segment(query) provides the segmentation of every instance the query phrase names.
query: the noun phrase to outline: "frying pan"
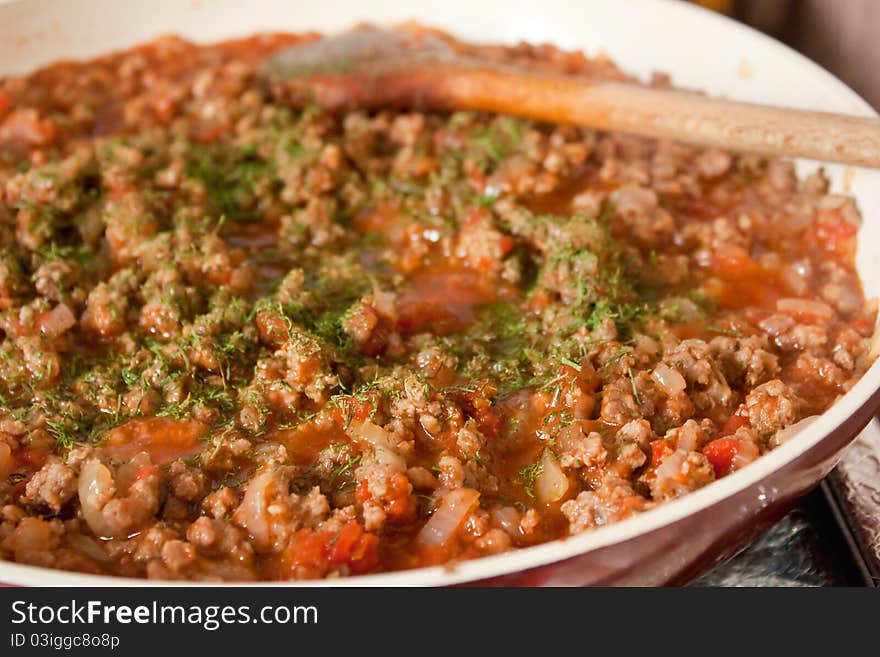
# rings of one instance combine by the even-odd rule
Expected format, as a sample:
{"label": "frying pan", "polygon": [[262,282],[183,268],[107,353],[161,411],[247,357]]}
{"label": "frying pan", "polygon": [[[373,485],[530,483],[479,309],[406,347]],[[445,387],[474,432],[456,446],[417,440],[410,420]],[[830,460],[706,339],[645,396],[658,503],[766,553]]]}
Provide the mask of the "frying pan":
{"label": "frying pan", "polygon": [[[448,31],[465,40],[489,42],[551,42],[561,47],[608,53],[626,71],[645,78],[658,69],[671,74],[674,84],[741,100],[866,116],[876,115],[866,102],[829,73],[782,45],[732,21],[684,3],[655,0],[596,0],[574,3],[567,0],[484,2],[453,0],[431,3],[403,0],[366,3],[349,0],[323,0],[319,3],[296,0],[154,0],[147,2],[119,2],[115,0],[21,0],[0,4],[0,73],[25,72],[60,58],[88,58],[172,32],[203,43],[265,31],[339,31],[366,20],[383,25],[413,19]],[[320,585],[438,585],[463,583],[545,585],[621,584],[648,585],[684,582],[739,550],[786,511],[827,474],[880,405],[880,361],[843,398],[796,437],[749,466],[683,498],[617,524],[531,548],[453,565],[316,583]],[[865,219],[860,231],[857,265],[868,299],[880,294],[880,171],[826,165],[833,190],[854,194]],[[0,562],[0,582],[23,585],[133,585],[147,582],[72,573]],[[819,167],[817,162],[796,162],[800,175]],[[867,431],[880,431],[875,422]]]}

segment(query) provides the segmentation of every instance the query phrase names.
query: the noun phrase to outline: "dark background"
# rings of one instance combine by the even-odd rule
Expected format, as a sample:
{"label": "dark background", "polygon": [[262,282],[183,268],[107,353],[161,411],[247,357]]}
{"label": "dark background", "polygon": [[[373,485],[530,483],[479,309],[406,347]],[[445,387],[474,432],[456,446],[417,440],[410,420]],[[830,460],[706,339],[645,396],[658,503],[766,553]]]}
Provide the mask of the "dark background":
{"label": "dark background", "polygon": [[820,64],[845,82],[876,108],[880,107],[880,0],[695,0],[696,4],[724,13],[772,36],[796,49]]}

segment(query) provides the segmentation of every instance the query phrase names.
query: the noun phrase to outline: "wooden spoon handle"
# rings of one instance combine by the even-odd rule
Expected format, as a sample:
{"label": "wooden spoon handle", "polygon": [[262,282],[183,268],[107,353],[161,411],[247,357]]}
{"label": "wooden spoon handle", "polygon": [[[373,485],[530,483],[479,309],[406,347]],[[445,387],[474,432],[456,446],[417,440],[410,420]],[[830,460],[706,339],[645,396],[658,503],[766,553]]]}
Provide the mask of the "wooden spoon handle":
{"label": "wooden spoon handle", "polygon": [[776,107],[711,98],[695,93],[548,73],[457,61],[408,65],[395,62],[391,69],[320,74],[301,77],[280,75],[274,78],[273,91],[294,104],[316,103],[330,109],[379,109],[387,107],[446,110],[478,110],[526,117],[542,121],[576,124],[600,130],[625,132],[646,137],[668,139],[708,147],[773,156],[798,157],[880,168],[880,120]]}
{"label": "wooden spoon handle", "polygon": [[483,69],[459,72],[444,77],[441,86],[450,105],[471,109],[514,114],[551,122],[573,123],[597,129],[619,131],[649,137],[677,140],[697,145],[773,156],[800,157],[880,168],[880,120],[709,98],[695,93],[603,81],[589,82],[578,78],[499,70]]}

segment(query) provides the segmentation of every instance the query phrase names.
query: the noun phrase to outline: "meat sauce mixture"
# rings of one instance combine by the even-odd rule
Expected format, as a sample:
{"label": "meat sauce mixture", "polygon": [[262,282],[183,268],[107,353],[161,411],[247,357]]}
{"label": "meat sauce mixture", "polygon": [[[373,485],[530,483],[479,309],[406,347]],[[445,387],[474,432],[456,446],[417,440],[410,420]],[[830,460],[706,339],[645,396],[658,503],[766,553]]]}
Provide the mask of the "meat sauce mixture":
{"label": "meat sauce mixture", "polygon": [[[869,367],[876,309],[864,300],[853,263],[860,216],[852,198],[831,194],[821,170],[799,181],[790,163],[491,115],[294,110],[273,99],[260,76],[260,63],[279,48],[306,37],[266,35],[207,47],[168,38],[87,63],[62,63],[0,84],[0,558],[45,567],[134,577],[221,580],[321,578],[411,568],[497,554],[607,525],[687,494],[749,464],[796,433],[800,422],[829,408]],[[524,44],[506,54],[622,78],[611,62]]]}

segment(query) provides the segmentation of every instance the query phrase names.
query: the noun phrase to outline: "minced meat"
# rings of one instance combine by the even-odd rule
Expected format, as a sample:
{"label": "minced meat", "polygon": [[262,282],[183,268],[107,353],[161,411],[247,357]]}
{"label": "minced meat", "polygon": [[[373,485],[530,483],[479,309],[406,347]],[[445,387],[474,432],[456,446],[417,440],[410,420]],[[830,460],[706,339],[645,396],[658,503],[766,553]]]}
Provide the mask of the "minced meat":
{"label": "minced meat", "polygon": [[[202,47],[171,37],[89,62],[59,64],[0,84],[0,558],[43,566],[125,576],[217,581],[334,577],[409,568],[508,551],[606,525],[689,493],[758,459],[786,427],[829,408],[870,366],[875,314],[863,297],[853,259],[860,216],[852,199],[830,194],[822,171],[800,181],[790,163],[488,114],[353,110],[342,114],[287,107],[260,78],[263,59],[302,36],[265,35]],[[494,55],[624,79],[611,62],[524,45],[493,50]]]}

